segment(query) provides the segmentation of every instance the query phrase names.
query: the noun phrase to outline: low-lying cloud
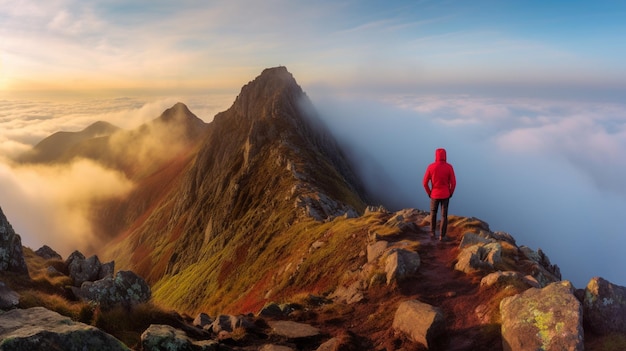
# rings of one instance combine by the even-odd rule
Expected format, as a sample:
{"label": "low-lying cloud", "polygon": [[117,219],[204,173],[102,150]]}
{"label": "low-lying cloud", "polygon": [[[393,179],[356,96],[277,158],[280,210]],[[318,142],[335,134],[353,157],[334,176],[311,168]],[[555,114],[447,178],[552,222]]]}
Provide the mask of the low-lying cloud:
{"label": "low-lying cloud", "polygon": [[35,245],[34,249],[46,244],[65,255],[76,249],[92,248],[100,243],[98,238],[93,237],[91,224],[89,220],[91,208],[95,201],[102,200],[124,195],[132,189],[133,185],[122,173],[107,169],[92,161],[82,159],[67,165],[35,165],[11,167],[7,164],[0,164],[0,188],[3,189],[2,204],[3,211],[17,232],[22,235],[23,244],[27,246]]}
{"label": "low-lying cloud", "polygon": [[[65,256],[75,249],[88,250],[97,245],[101,239],[94,237],[90,220],[92,207],[96,202],[122,196],[132,190],[134,185],[124,173],[106,167],[101,164],[85,159],[78,159],[68,164],[58,165],[18,165],[11,160],[31,148],[34,144],[58,131],[80,131],[96,121],[106,121],[124,129],[129,130],[156,118],[165,110],[171,107],[178,101],[186,101],[191,110],[199,117],[209,121],[230,102],[230,96],[218,95],[211,98],[193,97],[144,100],[135,98],[66,102],[60,101],[16,101],[0,100],[0,187],[2,191],[0,206],[17,233],[21,235],[23,244],[35,249],[45,244],[50,246]],[[119,157],[135,155],[130,162],[154,161],[165,154],[165,147],[170,154],[177,149],[174,141],[166,143],[162,141],[136,138],[133,151],[115,147],[116,142],[125,137],[111,137],[111,147],[119,153]],[[157,137],[174,133],[171,128],[165,132],[156,127],[152,130]]]}
{"label": "low-lying cloud", "polygon": [[441,147],[448,149],[448,158],[455,168],[459,185],[449,208],[452,214],[477,217],[489,222],[491,229],[510,232],[520,244],[543,249],[561,268],[565,279],[572,280],[576,286],[583,287],[592,276],[602,276],[619,284],[626,285],[622,271],[626,258],[623,253],[625,225],[621,218],[626,211],[626,105],[614,103],[555,101],[536,99],[485,98],[468,96],[393,96],[382,102],[355,100],[338,100],[319,94],[314,103],[321,116],[340,141],[351,153],[369,187],[383,193],[385,201],[395,208],[406,207],[429,208],[428,199],[421,185],[422,176],[428,164],[434,160],[434,149]]}

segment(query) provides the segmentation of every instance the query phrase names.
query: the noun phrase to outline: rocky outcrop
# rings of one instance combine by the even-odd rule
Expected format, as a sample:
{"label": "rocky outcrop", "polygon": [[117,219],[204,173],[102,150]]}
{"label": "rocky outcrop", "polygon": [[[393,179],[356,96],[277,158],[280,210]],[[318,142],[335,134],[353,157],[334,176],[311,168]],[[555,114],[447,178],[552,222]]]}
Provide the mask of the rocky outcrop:
{"label": "rocky outcrop", "polygon": [[582,306],[580,302],[574,295],[574,289],[570,282],[564,281],[551,284],[541,289],[532,288],[519,295],[503,299],[500,305],[500,310],[502,321],[501,327],[503,347],[504,351],[527,350],[584,350]]}
{"label": "rocky outcrop", "polygon": [[585,325],[597,334],[604,335],[614,332],[622,333],[626,333],[626,287],[615,285],[604,279],[599,277],[594,277],[589,282],[585,290],[583,305],[584,313]]}
{"label": "rocky outcrop", "polygon": [[392,327],[397,330],[402,332],[409,336],[412,340],[429,348],[433,346],[437,338],[442,335],[445,330],[444,317],[442,311],[438,308],[416,300],[409,300],[401,303],[395,313]]}
{"label": "rocky outcrop", "polygon": [[547,255],[540,249],[535,251],[525,246],[520,246],[520,251],[522,251],[529,261],[533,263],[533,270],[532,274],[543,287],[553,282],[561,280],[562,277],[559,266],[551,263]]}
{"label": "rocky outcrop", "polygon": [[195,341],[190,338],[181,330],[176,329],[168,325],[150,325],[150,327],[143,332],[141,336],[142,351],[160,351],[164,350],[173,351],[211,351],[221,349],[217,341],[211,340]]}
{"label": "rocky outcrop", "polygon": [[5,271],[28,275],[28,269],[23,254],[21,240],[20,236],[15,232],[5,216],[1,208],[0,209],[0,271]]}
{"label": "rocky outcrop", "polygon": [[26,310],[16,309],[0,314],[0,350],[7,351],[40,350],[56,350],[79,351],[85,350],[118,351],[130,350],[124,344],[110,335],[94,327],[74,321],[57,313],[41,307],[35,307]]}
{"label": "rocky outcrop", "polygon": [[93,282],[87,281],[83,283],[79,289],[73,289],[75,294],[80,298],[94,302],[104,308],[111,308],[117,306],[122,306],[128,308],[148,301],[151,296],[151,291],[150,287],[143,278],[131,271],[118,271],[114,277],[108,277]]}
{"label": "rocky outcrop", "polygon": [[86,258],[80,251],[74,251],[67,259],[65,263],[68,269],[69,275],[72,279],[74,283],[74,286],[79,287],[85,282],[91,282],[102,279],[113,274],[114,270],[114,262],[110,262],[102,264],[96,255]]}
{"label": "rocky outcrop", "polygon": [[496,242],[486,242],[484,243],[478,243],[465,248],[458,254],[458,261],[455,266],[455,269],[465,273],[490,272],[494,271],[499,264],[502,263],[502,248],[500,244]]}
{"label": "rocky outcrop", "polygon": [[538,288],[542,287],[531,277],[525,276],[519,272],[513,271],[497,271],[499,272],[494,272],[487,275],[482,278],[480,284],[480,288],[490,287],[496,285],[504,286],[513,285],[524,285],[528,287],[533,287]]}
{"label": "rocky outcrop", "polygon": [[251,328],[254,326],[253,322],[248,319],[244,316],[240,315],[237,316],[233,315],[218,315],[208,329],[214,333],[218,334],[223,331],[228,332],[232,332],[238,328],[242,328],[246,329]]}
{"label": "rocky outcrop", "polygon": [[0,281],[0,310],[7,310],[15,308],[19,303],[20,295],[16,292],[6,286],[4,282]]}
{"label": "rocky outcrop", "polygon": [[35,253],[36,254],[41,257],[45,259],[53,259],[62,260],[62,256],[59,254],[54,250],[48,246],[47,245],[43,245],[43,246],[36,250]]}

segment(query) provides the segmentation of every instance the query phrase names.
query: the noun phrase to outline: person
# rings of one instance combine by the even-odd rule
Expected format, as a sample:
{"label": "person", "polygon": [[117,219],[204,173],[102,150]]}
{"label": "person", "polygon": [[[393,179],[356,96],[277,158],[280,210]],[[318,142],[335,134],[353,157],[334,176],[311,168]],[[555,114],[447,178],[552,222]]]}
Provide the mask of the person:
{"label": "person", "polygon": [[431,220],[430,233],[431,237],[436,238],[436,228],[438,207],[441,207],[442,212],[440,234],[440,241],[447,240],[446,236],[447,230],[447,219],[449,200],[452,196],[456,187],[456,179],[453,167],[447,161],[447,156],[445,148],[438,148],[435,152],[435,162],[431,163],[427,168],[423,180],[423,185],[426,192],[431,200],[430,207]]}

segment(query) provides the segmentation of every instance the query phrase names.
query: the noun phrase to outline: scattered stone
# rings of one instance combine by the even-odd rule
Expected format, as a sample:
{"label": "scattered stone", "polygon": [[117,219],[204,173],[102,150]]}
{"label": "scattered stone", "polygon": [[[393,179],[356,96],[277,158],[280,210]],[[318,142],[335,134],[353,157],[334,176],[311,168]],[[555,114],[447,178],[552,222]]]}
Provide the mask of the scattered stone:
{"label": "scattered stone", "polygon": [[394,282],[399,282],[416,273],[420,266],[420,258],[418,253],[416,252],[403,249],[393,249],[388,252],[385,262],[386,262],[385,266],[386,278],[388,285]]}
{"label": "scattered stone", "polygon": [[0,208],[0,271],[12,272],[20,274],[28,275],[28,269],[24,257],[22,249],[21,237],[15,233],[11,225]]}
{"label": "scattered stone", "polygon": [[534,285],[534,282],[528,281],[528,279],[519,272],[511,271],[496,271],[498,272],[491,273],[482,278],[480,283],[480,287],[483,288],[489,287],[497,284],[508,285],[513,285],[517,283],[523,284],[529,287],[539,287]]}
{"label": "scattered stone", "polygon": [[459,245],[459,249],[464,249],[462,248],[468,247],[479,244],[487,244],[493,242],[495,242],[495,240],[488,238],[485,237],[472,232],[469,232],[464,234]]}
{"label": "scattered stone", "polygon": [[387,248],[388,246],[388,242],[383,240],[381,240],[369,245],[367,245],[367,259],[369,263],[371,263],[377,260]]}
{"label": "scattered stone", "polygon": [[311,338],[320,336],[320,331],[319,329],[307,324],[290,321],[270,321],[268,323],[272,329],[273,334],[286,338],[289,340],[302,339]]}
{"label": "scattered stone", "polygon": [[211,325],[210,329],[213,333],[218,334],[223,331],[230,333],[239,328],[251,328],[255,325],[243,316],[225,315],[218,315],[215,319]]}
{"label": "scattered stone", "polygon": [[522,253],[529,259],[536,264],[533,275],[539,282],[543,287],[553,282],[559,281],[562,279],[560,269],[556,264],[552,265],[547,255],[540,249],[536,252],[528,247],[526,246],[520,246],[519,248]]}
{"label": "scattered stone", "polygon": [[315,351],[331,351],[340,350],[341,344],[341,342],[339,338],[334,337],[321,344]]}
{"label": "scattered stone", "polygon": [[458,260],[455,266],[456,270],[466,273],[491,272],[494,270],[496,265],[502,262],[501,254],[502,252],[502,248],[500,244],[496,242],[492,243],[484,244],[478,244],[464,248],[458,255]]}
{"label": "scattered stone", "polygon": [[111,308],[117,306],[122,306],[128,308],[141,303],[147,302],[151,296],[151,291],[149,286],[145,280],[131,271],[118,271],[115,277],[109,277],[93,282],[87,281],[83,283],[80,289],[74,288],[73,290],[76,296],[80,298],[98,303],[102,308]]}
{"label": "scattered stone", "polygon": [[359,280],[352,282],[349,286],[340,285],[329,297],[333,299],[338,302],[349,304],[357,303],[363,300],[364,298],[363,290],[366,288],[364,281]]}
{"label": "scattered stone", "polygon": [[514,237],[510,234],[502,231],[497,231],[492,233],[492,237],[496,240],[499,241],[503,241],[507,242],[512,245],[516,246],[516,241]]}
{"label": "scattered stone", "polygon": [[583,305],[585,323],[596,333],[602,335],[609,334],[613,332],[626,333],[626,287],[613,284],[603,278],[597,277],[593,277],[589,282],[585,290]]}
{"label": "scattered stone", "polygon": [[209,318],[211,317],[205,313],[199,313],[194,320],[192,324],[197,327],[202,328],[213,323],[213,319]]}
{"label": "scattered stone", "polygon": [[270,344],[266,344],[259,349],[259,351],[295,351],[293,348],[286,346]]}
{"label": "scattered stone", "polygon": [[45,259],[55,259],[62,260],[62,256],[59,254],[54,250],[48,246],[46,245],[45,245],[35,251],[35,254]]}
{"label": "scattered stone", "polygon": [[159,351],[163,350],[174,351],[209,351],[218,350],[219,344],[218,342],[212,340],[194,341],[187,336],[183,331],[174,328],[168,325],[150,325],[150,327],[143,332],[141,336],[142,351]]}
{"label": "scattered stone", "polygon": [[48,266],[46,269],[46,271],[47,275],[51,277],[60,276],[64,275],[63,273],[58,271],[55,267],[51,266]]}
{"label": "scattered stone", "polygon": [[112,336],[92,326],[73,321],[69,318],[41,307],[35,307],[28,309],[15,309],[0,315],[0,350],[7,351],[40,350],[82,350],[123,351],[130,350],[124,344]]}
{"label": "scattered stone", "polygon": [[283,312],[278,304],[274,302],[270,302],[272,303],[267,304],[259,311],[258,315],[262,317],[279,317],[283,315]]}
{"label": "scattered stone", "polygon": [[437,338],[443,334],[445,330],[445,323],[443,314],[439,308],[430,305],[416,300],[409,300],[401,303],[395,313],[392,327],[397,330],[402,332],[409,336],[412,340],[423,345],[427,348],[431,348]]}
{"label": "scattered stone", "polygon": [[580,302],[574,295],[574,288],[568,280],[560,282],[553,283],[542,289],[531,288],[520,294],[503,299],[500,304],[502,341],[504,350],[584,350],[583,338],[584,334],[582,323],[582,306]]}
{"label": "scattered stone", "polygon": [[325,245],[325,242],[321,241],[318,240],[313,243],[309,249],[309,253],[310,253],[319,249]]}
{"label": "scattered stone", "polygon": [[19,303],[20,295],[8,287],[2,282],[0,280],[0,310],[7,310],[15,308]]}
{"label": "scattered stone", "polygon": [[99,279],[101,264],[97,256],[92,256],[85,259],[81,252],[75,251],[68,259],[68,267],[69,275],[74,282],[74,286],[79,287],[86,281],[95,281]]}
{"label": "scattered stone", "polygon": [[110,262],[101,264],[98,274],[98,280],[103,279],[109,277],[113,277],[115,269],[115,265],[114,260]]}

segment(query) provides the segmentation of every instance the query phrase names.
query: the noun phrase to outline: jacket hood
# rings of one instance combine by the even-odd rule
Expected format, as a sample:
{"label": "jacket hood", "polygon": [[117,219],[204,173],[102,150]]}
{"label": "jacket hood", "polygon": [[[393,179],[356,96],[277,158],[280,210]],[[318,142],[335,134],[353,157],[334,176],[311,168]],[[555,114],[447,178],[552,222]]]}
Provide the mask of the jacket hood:
{"label": "jacket hood", "polygon": [[436,150],[435,155],[435,160],[438,161],[444,161],[444,163],[447,159],[446,151],[444,148],[440,148]]}

